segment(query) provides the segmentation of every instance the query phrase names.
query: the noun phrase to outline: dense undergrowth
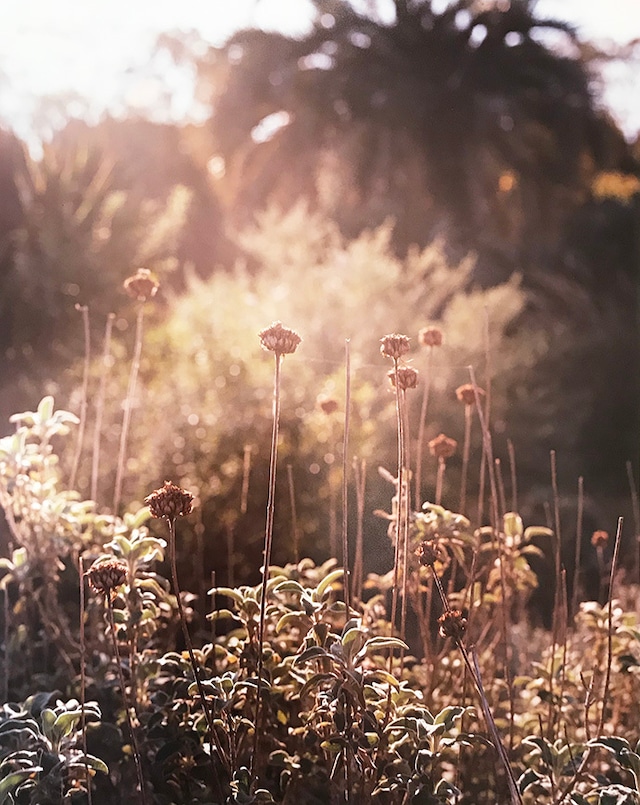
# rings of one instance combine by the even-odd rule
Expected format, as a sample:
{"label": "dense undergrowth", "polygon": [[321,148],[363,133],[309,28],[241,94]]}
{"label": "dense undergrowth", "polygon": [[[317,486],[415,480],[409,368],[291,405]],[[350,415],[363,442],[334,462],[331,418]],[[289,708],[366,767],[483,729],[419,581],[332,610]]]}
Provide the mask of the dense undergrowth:
{"label": "dense undergrowth", "polygon": [[[335,557],[320,563],[296,557],[295,522],[288,563],[269,567],[260,585],[213,586],[206,624],[198,619],[196,596],[179,590],[176,559],[199,518],[190,493],[168,482],[150,495],[144,507],[118,515],[71,490],[59,454],[75,451],[72,436],[80,422],[46,396],[35,411],[15,415],[16,434],[0,440],[0,496],[9,536],[9,556],[0,560],[3,609],[3,706],[0,721],[0,803],[252,803],[481,803],[628,804],[640,802],[637,703],[639,699],[640,638],[634,573],[616,573],[622,522],[614,540],[597,531],[590,546],[600,567],[601,599],[579,603],[578,586],[570,597],[557,532],[529,524],[507,506],[503,486],[487,460],[488,526],[441,506],[442,480],[455,442],[443,436],[429,443],[438,471],[430,502],[411,505],[414,476],[407,470],[405,396],[417,380],[416,370],[401,361],[409,340],[395,333],[382,339],[398,416],[398,472],[380,471],[389,482],[388,536],[394,559],[386,573],[363,575],[363,555],[368,549],[359,494],[357,533],[350,535],[346,516],[341,530],[349,571]],[[268,565],[271,549],[283,357],[298,344],[279,324],[261,333],[262,345],[276,356],[274,411],[265,550]],[[550,632],[529,626],[526,603],[539,584],[553,590],[553,623]],[[483,428],[485,456],[491,459],[491,437],[483,419],[482,391],[474,382],[459,391],[470,416],[476,408]],[[433,346],[439,337],[434,329],[423,333],[423,343]]]}

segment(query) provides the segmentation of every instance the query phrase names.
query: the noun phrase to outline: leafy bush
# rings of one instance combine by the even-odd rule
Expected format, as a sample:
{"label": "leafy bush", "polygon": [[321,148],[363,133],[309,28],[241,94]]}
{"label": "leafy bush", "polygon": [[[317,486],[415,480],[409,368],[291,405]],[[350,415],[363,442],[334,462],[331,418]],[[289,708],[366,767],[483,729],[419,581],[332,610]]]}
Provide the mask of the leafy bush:
{"label": "leafy bush", "polygon": [[[210,631],[198,630],[190,592],[180,595],[197,637],[191,661],[179,642],[176,593],[165,579],[164,552],[176,520],[149,526],[147,506],[123,518],[100,512],[66,488],[53,442],[62,448],[75,418],[45,398],[35,411],[14,416],[17,433],[1,441],[1,501],[15,544],[12,560],[3,559],[5,704],[0,719],[0,801],[19,803],[88,802],[132,802],[175,803],[328,802],[341,799],[356,803],[574,803],[638,803],[638,737],[636,717],[640,632],[637,614],[613,600],[583,603],[573,625],[561,587],[556,589],[555,625],[552,634],[527,627],[524,605],[539,581],[528,561],[546,543],[553,554],[556,537],[548,528],[525,526],[517,513],[503,511],[496,526],[475,528],[467,517],[432,503],[408,514],[407,595],[417,623],[415,632],[394,629],[388,614],[394,571],[366,577],[362,588],[354,585],[350,612],[345,605],[345,573],[332,558],[319,565],[308,559],[271,567],[267,585],[217,586],[211,589]],[[396,486],[390,514],[385,514],[391,546],[402,560],[396,537],[403,510]],[[267,595],[263,643],[258,642],[262,593]],[[90,565],[91,596],[77,573]],[[138,756],[145,794],[134,791]],[[258,686],[262,689],[262,709],[257,712]],[[110,570],[96,583],[100,568]]]}

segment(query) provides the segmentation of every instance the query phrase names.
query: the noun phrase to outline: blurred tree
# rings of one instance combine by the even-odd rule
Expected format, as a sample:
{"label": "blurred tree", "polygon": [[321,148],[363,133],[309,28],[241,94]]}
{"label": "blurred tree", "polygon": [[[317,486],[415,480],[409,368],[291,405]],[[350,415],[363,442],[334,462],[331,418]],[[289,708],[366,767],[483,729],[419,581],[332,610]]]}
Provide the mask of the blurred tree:
{"label": "blurred tree", "polygon": [[[211,136],[203,125],[191,124],[177,125],[156,122],[140,117],[128,117],[121,119],[106,117],[94,126],[80,120],[70,121],[54,138],[52,146],[55,150],[71,153],[80,147],[99,151],[112,165],[111,179],[114,187],[127,192],[131,203],[143,204],[151,200],[160,203],[168,199],[176,186],[188,187],[190,197],[183,226],[177,236],[177,256],[182,264],[191,263],[199,275],[209,275],[217,264],[231,265],[239,252],[225,231],[225,219],[213,185],[214,181],[208,163],[211,157]],[[184,276],[179,271],[170,278],[173,287],[184,288]]]}
{"label": "blurred tree", "polygon": [[[125,313],[130,303],[121,291],[122,282],[138,265],[145,265],[163,276],[177,265],[177,241],[189,196],[187,189],[176,187],[168,199],[141,201],[114,186],[113,165],[96,149],[83,149],[75,143],[67,149],[46,144],[42,158],[37,161],[22,151],[12,178],[17,203],[5,241],[10,244],[10,253],[3,266],[1,296],[3,304],[0,370],[5,378],[0,395],[0,408],[5,417],[42,393],[42,384],[70,365],[83,350],[82,325],[74,304],[89,304],[94,338],[99,338],[108,312]],[[119,329],[126,328],[128,322],[124,318],[115,323]]]}
{"label": "blurred tree", "polygon": [[[222,190],[236,221],[246,221],[269,200],[287,207],[302,193],[335,219],[350,236],[391,216],[396,221],[395,242],[402,249],[413,243],[424,245],[443,232],[452,243],[479,251],[478,277],[491,283],[505,278],[516,266],[527,269],[556,253],[569,216],[590,197],[591,183],[598,170],[618,168],[628,151],[612,123],[600,118],[590,90],[589,76],[572,30],[566,24],[536,18],[531,0],[491,3],[459,0],[438,13],[432,0],[393,0],[394,18],[384,21],[376,12],[378,4],[369,2],[362,13],[344,0],[313,0],[317,12],[308,34],[296,40],[270,31],[248,30],[237,33],[223,47],[197,59],[203,89],[208,88],[213,133],[225,170]],[[547,45],[549,33],[562,38],[563,54]]]}

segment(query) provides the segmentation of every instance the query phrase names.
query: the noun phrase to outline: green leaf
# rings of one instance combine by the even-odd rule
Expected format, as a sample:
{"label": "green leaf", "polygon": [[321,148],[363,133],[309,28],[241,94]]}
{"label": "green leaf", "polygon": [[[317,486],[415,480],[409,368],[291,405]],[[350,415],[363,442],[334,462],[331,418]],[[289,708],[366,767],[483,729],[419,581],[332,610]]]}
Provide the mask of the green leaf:
{"label": "green leaf", "polygon": [[48,394],[47,396],[43,397],[38,405],[37,413],[40,423],[48,422],[52,418],[54,411],[54,398]]}
{"label": "green leaf", "polygon": [[451,729],[454,723],[464,712],[464,708],[460,706],[448,706],[435,715],[434,720],[434,724],[443,724],[447,730]]}
{"label": "green leaf", "polygon": [[293,663],[295,665],[300,665],[311,660],[330,657],[327,651],[319,646],[312,646],[304,651],[299,655],[294,658]]}
{"label": "green leaf", "polygon": [[14,792],[18,785],[44,770],[39,766],[35,766],[28,769],[19,770],[12,773],[0,780],[0,805],[6,802],[8,796]]}
{"label": "green leaf", "polygon": [[330,586],[332,584],[342,578],[344,574],[344,570],[340,568],[328,574],[318,585],[315,592],[318,599],[321,599],[325,592]]}
{"label": "green leaf", "polygon": [[219,609],[212,612],[207,615],[207,619],[213,621],[213,620],[230,619],[239,620],[238,614],[231,611],[227,609]]}
{"label": "green leaf", "polygon": [[275,593],[287,592],[291,593],[302,594],[305,592],[304,587],[294,580],[288,580],[278,585],[274,590]]}
{"label": "green leaf", "polygon": [[245,597],[235,589],[227,587],[214,587],[209,589],[207,593],[209,595],[221,595],[229,598],[239,605],[243,605],[245,601]]}
{"label": "green leaf", "polygon": [[381,637],[374,637],[367,640],[362,650],[364,653],[377,652],[383,649],[396,649],[394,648],[409,650],[409,646],[405,642],[398,638],[379,636]]}
{"label": "green leaf", "polygon": [[109,773],[108,767],[104,761],[94,755],[88,754],[84,754],[73,758],[73,761],[69,763],[69,767],[88,767],[105,774]]}
{"label": "green leaf", "polygon": [[50,741],[55,740],[54,726],[56,719],[56,713],[51,708],[46,708],[42,710],[40,717],[42,725],[43,732]]}
{"label": "green leaf", "polygon": [[61,713],[55,720],[53,727],[54,734],[61,738],[69,736],[81,719],[82,714],[82,710],[75,710],[73,711]]}
{"label": "green leaf", "polygon": [[368,684],[375,681],[388,684],[397,689],[400,687],[400,683],[393,675],[382,669],[378,669],[365,672],[365,678]]}
{"label": "green leaf", "polygon": [[276,633],[279,634],[287,625],[300,626],[302,621],[307,626],[310,622],[310,618],[302,611],[288,612],[280,618],[276,626]]}

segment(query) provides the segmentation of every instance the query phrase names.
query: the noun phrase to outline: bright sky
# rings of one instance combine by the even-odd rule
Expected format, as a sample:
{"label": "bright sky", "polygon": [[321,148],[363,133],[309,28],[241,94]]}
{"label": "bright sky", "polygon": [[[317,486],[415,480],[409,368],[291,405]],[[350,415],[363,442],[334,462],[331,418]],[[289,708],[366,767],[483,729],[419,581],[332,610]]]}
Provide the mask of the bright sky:
{"label": "bright sky", "polygon": [[[149,66],[150,53],[159,32],[174,29],[196,29],[205,40],[219,44],[237,27],[253,24],[270,28],[282,28],[292,33],[302,32],[308,24],[311,4],[308,0],[0,0],[0,120],[23,136],[28,135],[39,96],[73,92],[85,100],[69,108],[73,113],[82,114],[88,104],[95,115],[106,109],[117,112],[124,103],[134,104],[157,97],[159,104],[171,97],[170,114],[179,119],[189,108],[190,99],[184,91],[185,78],[160,61]],[[562,18],[578,26],[580,34],[586,39],[624,41],[640,37],[640,0],[538,0],[538,14]],[[614,64],[607,69],[605,101],[630,137],[640,131],[640,63],[632,68]]]}

